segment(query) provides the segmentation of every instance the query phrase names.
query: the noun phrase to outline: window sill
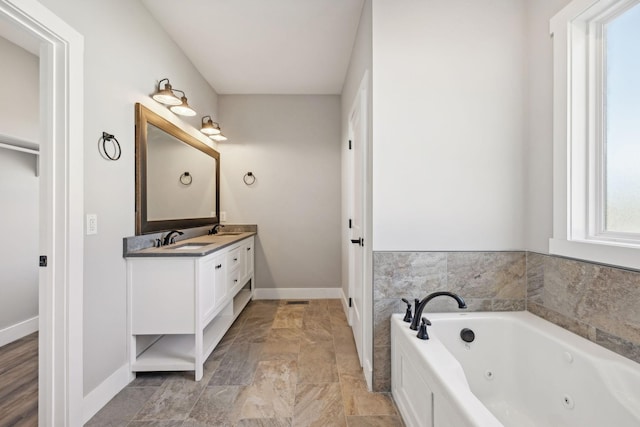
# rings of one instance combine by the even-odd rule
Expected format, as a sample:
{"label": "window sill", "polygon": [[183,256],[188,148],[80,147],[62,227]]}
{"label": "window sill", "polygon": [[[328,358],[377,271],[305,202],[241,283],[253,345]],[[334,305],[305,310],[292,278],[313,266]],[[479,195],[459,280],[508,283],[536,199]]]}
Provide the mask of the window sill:
{"label": "window sill", "polygon": [[570,241],[552,238],[549,241],[549,250],[550,254],[598,263],[605,264],[628,269],[640,270],[640,248],[604,242],[586,241]]}

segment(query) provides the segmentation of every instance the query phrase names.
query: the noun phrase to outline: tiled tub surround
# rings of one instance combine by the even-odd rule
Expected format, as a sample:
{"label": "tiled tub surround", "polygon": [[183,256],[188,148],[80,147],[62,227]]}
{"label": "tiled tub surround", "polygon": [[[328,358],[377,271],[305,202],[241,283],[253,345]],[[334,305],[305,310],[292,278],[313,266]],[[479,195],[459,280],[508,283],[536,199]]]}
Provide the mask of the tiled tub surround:
{"label": "tiled tub surround", "polygon": [[[390,341],[389,320],[391,313],[404,313],[405,307],[400,298],[421,298],[436,290],[449,290],[464,296],[470,311],[506,311],[526,309],[539,316],[635,361],[640,363],[640,273],[596,264],[529,252],[375,252],[374,257],[374,391],[390,391]],[[424,312],[459,310],[454,300],[444,297],[430,302]]]}
{"label": "tiled tub surround", "polygon": [[[374,340],[374,362],[373,385],[374,391],[389,391],[391,378],[390,347],[390,317],[392,313],[404,312],[405,306],[400,299],[404,297],[411,301],[415,298],[423,298],[430,293],[440,290],[448,290],[459,294],[465,298],[470,311],[508,311],[525,309],[526,287],[526,252],[377,252],[373,254]],[[433,300],[427,305],[425,312],[448,311],[459,310],[455,301],[451,298],[441,297]]]}
{"label": "tiled tub surround", "polygon": [[533,313],[626,357],[640,363],[640,272],[600,265],[586,262],[528,252],[527,257],[527,309]]}

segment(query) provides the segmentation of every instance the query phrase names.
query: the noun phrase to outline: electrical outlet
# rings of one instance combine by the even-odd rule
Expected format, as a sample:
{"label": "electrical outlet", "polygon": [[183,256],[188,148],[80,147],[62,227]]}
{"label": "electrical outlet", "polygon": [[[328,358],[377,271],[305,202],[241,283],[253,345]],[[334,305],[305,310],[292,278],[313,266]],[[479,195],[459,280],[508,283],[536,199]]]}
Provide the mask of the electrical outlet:
{"label": "electrical outlet", "polygon": [[87,214],[86,217],[86,234],[89,235],[94,235],[98,233],[98,223],[97,214]]}
{"label": "electrical outlet", "polygon": [[221,213],[220,211],[220,220],[221,222],[225,222],[227,221],[227,217],[226,212],[222,211]]}

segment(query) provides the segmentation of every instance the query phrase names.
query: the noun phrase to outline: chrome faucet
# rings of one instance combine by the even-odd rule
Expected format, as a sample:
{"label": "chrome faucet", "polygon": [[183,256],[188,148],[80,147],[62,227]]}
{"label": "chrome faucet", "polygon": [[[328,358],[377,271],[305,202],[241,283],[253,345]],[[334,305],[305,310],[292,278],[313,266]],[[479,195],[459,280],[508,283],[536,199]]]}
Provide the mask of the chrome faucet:
{"label": "chrome faucet", "polygon": [[214,235],[219,233],[220,229],[219,231],[220,228],[224,228],[225,226],[219,223],[217,224],[215,224],[211,230],[209,230],[208,234],[210,235]]}
{"label": "chrome faucet", "polygon": [[430,294],[418,303],[416,305],[415,309],[415,313],[411,324],[410,329],[414,330],[418,330],[419,323],[422,317],[422,313],[427,303],[434,298],[440,296],[448,296],[456,300],[460,309],[468,308],[463,298],[453,293],[446,291],[438,291]]}
{"label": "chrome faucet", "polygon": [[184,233],[180,231],[176,230],[171,230],[168,234],[164,236],[162,245],[165,246],[170,244],[175,243],[175,236],[172,235],[176,234],[179,235],[183,235]]}

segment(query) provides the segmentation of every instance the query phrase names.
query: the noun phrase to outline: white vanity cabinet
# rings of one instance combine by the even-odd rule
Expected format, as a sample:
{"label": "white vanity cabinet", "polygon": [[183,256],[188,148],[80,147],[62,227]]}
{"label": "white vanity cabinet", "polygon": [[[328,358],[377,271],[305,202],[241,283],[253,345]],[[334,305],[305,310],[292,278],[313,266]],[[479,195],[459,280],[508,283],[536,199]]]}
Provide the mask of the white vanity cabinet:
{"label": "white vanity cabinet", "polygon": [[130,363],[132,372],[149,371],[182,371],[193,370],[197,381],[202,378],[204,362],[252,296],[254,285],[254,237],[251,236],[206,255],[154,256],[127,257],[128,309],[128,325],[130,336]]}

